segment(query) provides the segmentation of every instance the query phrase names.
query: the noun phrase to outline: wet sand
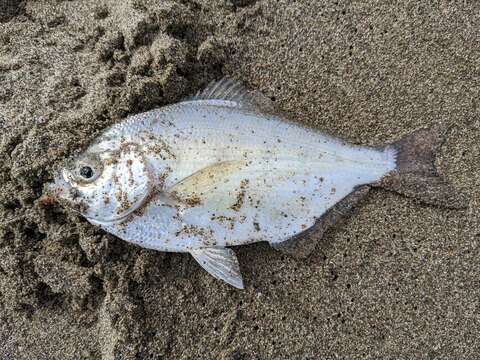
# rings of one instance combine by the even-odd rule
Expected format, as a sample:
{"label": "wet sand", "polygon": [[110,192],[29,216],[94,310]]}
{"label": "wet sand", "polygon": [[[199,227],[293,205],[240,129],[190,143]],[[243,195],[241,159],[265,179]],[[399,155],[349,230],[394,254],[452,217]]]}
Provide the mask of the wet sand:
{"label": "wet sand", "polygon": [[[407,0],[391,6],[381,2],[240,0],[154,1],[47,1],[41,2],[8,0],[0,6],[0,240],[0,359],[380,359],[478,359],[480,352],[480,119],[480,4],[473,1],[422,3]],[[468,209],[454,210],[431,206],[382,190],[373,190],[366,201],[341,227],[329,232],[307,260],[294,260],[260,243],[237,250],[247,289],[240,292],[210,277],[187,255],[154,252],[130,245],[89,225],[85,220],[57,206],[38,206],[44,183],[52,179],[55,168],[94,138],[101,130],[126,116],[183,99],[223,75],[238,77],[250,87],[260,90],[293,118],[356,144],[379,145],[393,141],[417,129],[441,122],[449,126],[449,134],[436,163],[440,173],[470,198]]]}

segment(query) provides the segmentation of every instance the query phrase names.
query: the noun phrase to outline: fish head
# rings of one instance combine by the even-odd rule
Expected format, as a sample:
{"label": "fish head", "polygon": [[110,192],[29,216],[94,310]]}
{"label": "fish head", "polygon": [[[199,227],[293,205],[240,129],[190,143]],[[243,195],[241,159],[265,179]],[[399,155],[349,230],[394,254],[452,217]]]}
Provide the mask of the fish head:
{"label": "fish head", "polygon": [[81,214],[88,219],[96,223],[105,224],[122,222],[130,214],[141,207],[147,200],[153,188],[149,169],[147,161],[140,146],[132,142],[116,140],[106,137],[98,140],[79,156],[69,160],[68,164],[55,176],[54,182],[47,186],[47,194],[55,199],[63,205]]}

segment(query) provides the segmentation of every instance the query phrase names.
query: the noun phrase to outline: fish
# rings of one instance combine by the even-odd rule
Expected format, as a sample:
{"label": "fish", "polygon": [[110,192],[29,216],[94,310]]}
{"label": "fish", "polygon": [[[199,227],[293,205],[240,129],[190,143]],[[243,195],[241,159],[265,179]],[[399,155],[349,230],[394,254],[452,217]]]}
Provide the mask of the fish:
{"label": "fish", "polygon": [[238,289],[245,288],[239,262],[232,247],[258,242],[267,242],[276,249],[301,257],[308,256],[327,230],[341,222],[373,188],[382,188],[415,198],[423,203],[454,208],[464,208],[466,199],[438,174],[433,160],[444,139],[445,127],[441,125],[418,130],[395,142],[383,146],[373,147],[351,144],[294,121],[274,106],[271,100],[258,91],[250,90],[237,80],[225,78],[212,83],[194,96],[174,104],[131,116],[105,130],[78,156],[70,160],[46,187],[45,193],[66,207],[82,215],[92,224],[121,239],[145,248],[166,252],[189,253],[208,273]]}

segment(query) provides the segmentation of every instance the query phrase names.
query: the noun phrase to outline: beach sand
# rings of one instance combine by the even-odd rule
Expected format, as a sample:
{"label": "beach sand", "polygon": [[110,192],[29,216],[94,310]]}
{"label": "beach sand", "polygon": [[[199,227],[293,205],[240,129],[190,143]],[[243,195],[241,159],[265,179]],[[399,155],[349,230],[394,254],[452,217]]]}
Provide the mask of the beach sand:
{"label": "beach sand", "polygon": [[[0,6],[0,272],[0,359],[465,359],[480,358],[480,106],[480,5],[479,1],[391,2],[252,0],[147,1],[143,0],[27,1],[3,0]],[[439,172],[469,197],[469,207],[460,211],[431,206],[382,190],[375,190],[342,226],[328,233],[306,260],[295,260],[260,243],[236,249],[247,288],[240,292],[206,274],[189,255],[145,250],[112,237],[57,205],[38,206],[44,184],[52,179],[56,166],[90,142],[101,130],[126,116],[178,101],[224,75],[236,76],[250,87],[261,91],[295,119],[353,143],[375,146],[391,142],[417,129],[439,123],[449,125],[448,137],[437,160]]]}

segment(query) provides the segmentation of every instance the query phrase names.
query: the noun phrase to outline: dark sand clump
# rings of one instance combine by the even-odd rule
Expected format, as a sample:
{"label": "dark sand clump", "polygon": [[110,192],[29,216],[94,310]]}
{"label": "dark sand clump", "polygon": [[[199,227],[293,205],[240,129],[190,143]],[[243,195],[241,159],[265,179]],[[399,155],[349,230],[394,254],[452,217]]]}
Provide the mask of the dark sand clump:
{"label": "dark sand clump", "polygon": [[[163,1],[132,0],[122,1],[1,1],[0,10],[0,359],[331,359],[335,358],[442,359],[478,359],[480,351],[480,105],[480,3],[475,1],[437,2],[402,1],[396,6],[373,2],[369,5],[344,1],[261,1],[231,0]],[[58,206],[37,204],[45,184],[63,160],[86,145],[101,130],[128,115],[180,100],[225,74],[238,77],[276,102],[279,108],[293,113],[296,119],[355,143],[377,145],[392,141],[420,127],[441,123],[451,128],[437,163],[440,173],[470,198],[467,210],[451,210],[425,205],[392,193],[376,190],[342,227],[328,234],[308,259],[297,262],[262,243],[237,249],[246,284],[246,291],[238,291],[206,274],[188,255],[148,251],[113,238]]]}

